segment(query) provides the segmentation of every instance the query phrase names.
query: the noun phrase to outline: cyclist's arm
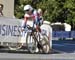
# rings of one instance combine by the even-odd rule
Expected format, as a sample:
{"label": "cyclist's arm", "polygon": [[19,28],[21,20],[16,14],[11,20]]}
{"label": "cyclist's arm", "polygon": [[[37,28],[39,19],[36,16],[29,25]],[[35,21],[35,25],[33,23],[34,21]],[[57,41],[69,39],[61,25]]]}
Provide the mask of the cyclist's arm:
{"label": "cyclist's arm", "polygon": [[26,25],[28,17],[27,17],[25,13],[24,20],[22,22],[21,26],[22,28],[22,32],[26,27]]}
{"label": "cyclist's arm", "polygon": [[28,17],[25,16],[24,19],[24,28],[26,28],[26,22],[27,24]]}

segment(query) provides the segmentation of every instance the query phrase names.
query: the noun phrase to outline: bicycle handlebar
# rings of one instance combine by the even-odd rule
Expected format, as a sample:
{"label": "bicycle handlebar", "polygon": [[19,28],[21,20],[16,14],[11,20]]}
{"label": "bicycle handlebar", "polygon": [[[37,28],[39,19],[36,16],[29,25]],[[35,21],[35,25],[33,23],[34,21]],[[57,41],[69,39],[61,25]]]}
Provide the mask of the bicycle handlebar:
{"label": "bicycle handlebar", "polygon": [[32,30],[32,32],[35,32],[36,30],[37,29],[30,26],[28,24],[27,27],[29,30]]}

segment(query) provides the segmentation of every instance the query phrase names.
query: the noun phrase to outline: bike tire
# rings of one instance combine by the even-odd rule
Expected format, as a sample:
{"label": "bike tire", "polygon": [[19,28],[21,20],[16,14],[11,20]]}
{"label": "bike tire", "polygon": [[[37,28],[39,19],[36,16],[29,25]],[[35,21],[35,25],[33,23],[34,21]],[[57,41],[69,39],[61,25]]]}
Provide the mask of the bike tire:
{"label": "bike tire", "polygon": [[36,42],[31,34],[32,33],[27,33],[26,41],[26,45],[28,49],[29,52],[31,53],[35,53],[36,49]]}
{"label": "bike tire", "polygon": [[45,35],[43,35],[43,38],[40,42],[40,43],[42,46],[42,53],[45,53],[46,54],[50,52],[50,45],[48,39],[49,38]]}

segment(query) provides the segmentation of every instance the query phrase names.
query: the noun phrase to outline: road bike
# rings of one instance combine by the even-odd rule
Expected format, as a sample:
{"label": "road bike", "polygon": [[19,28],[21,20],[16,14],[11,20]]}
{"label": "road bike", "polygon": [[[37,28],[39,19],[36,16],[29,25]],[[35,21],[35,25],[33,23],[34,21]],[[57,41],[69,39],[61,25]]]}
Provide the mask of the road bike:
{"label": "road bike", "polygon": [[[49,47],[50,43],[49,45],[49,40],[47,36],[43,30],[43,33],[37,32],[35,28],[31,27],[28,25],[27,24],[27,28],[26,33],[27,33],[26,38],[26,44],[25,44],[27,48],[27,50],[31,53],[35,53],[37,48],[38,48],[39,51],[37,52],[44,53],[49,53],[50,51],[50,45]],[[15,45],[17,46],[9,46],[9,49],[12,50],[16,50],[21,49],[24,44],[25,43],[21,43],[19,42]],[[42,35],[42,39],[41,37]]]}

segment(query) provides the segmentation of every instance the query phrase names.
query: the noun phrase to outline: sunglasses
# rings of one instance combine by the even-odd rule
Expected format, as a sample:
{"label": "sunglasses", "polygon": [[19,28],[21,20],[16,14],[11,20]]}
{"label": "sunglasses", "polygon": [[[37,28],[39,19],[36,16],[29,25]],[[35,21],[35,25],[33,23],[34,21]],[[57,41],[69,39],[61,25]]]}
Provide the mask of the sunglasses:
{"label": "sunglasses", "polygon": [[24,11],[28,11],[30,10],[26,10]]}

